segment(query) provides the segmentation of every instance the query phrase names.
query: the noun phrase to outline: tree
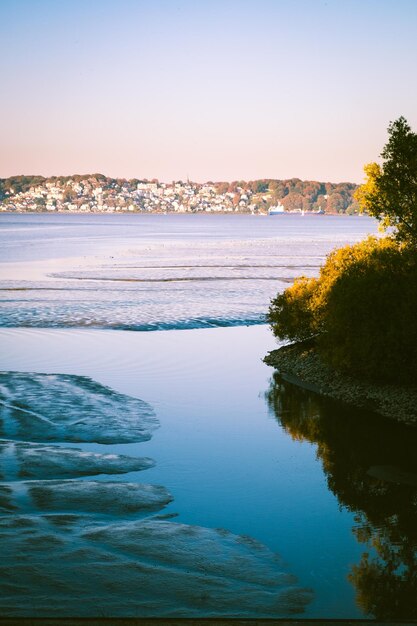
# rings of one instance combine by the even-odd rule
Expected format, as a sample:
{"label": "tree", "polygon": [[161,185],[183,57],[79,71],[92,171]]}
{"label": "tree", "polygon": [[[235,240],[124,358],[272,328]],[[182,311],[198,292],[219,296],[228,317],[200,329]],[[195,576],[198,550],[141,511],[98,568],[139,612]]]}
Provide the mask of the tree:
{"label": "tree", "polygon": [[359,243],[334,250],[321,268],[318,278],[299,277],[293,284],[271,301],[267,319],[271,324],[274,335],[281,339],[292,341],[313,340],[323,360],[335,369],[354,376],[381,382],[398,382],[402,384],[416,384],[417,357],[417,261],[414,247],[398,243],[391,237],[379,239],[371,237]]}
{"label": "tree", "polygon": [[355,196],[362,210],[366,210],[371,215],[380,220],[383,228],[394,227],[395,239],[417,246],[417,134],[413,132],[403,116],[389,125],[388,129],[389,139],[381,154],[382,164],[372,163],[365,165],[366,182],[356,191]]}

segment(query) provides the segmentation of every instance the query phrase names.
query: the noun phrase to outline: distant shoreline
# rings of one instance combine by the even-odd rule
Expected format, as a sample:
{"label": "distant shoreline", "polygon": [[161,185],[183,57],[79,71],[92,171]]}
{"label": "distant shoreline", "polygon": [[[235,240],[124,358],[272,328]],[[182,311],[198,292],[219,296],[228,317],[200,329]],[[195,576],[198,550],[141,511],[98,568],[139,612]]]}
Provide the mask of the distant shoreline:
{"label": "distant shoreline", "polygon": [[286,217],[290,216],[307,217],[316,216],[320,218],[328,216],[337,217],[360,217],[363,215],[332,212],[327,212],[323,214],[319,214],[312,212],[308,212],[303,215],[298,212],[286,212],[280,215],[269,215],[266,213],[251,213],[243,211],[190,211],[184,212],[172,211],[168,212],[148,211],[58,211],[24,211],[20,210],[12,211],[0,211],[0,215],[47,215],[103,215],[178,215],[182,216],[187,215],[207,215],[211,216],[222,215],[230,216],[237,215],[244,215],[254,217],[267,217],[276,218],[277,221],[284,216]]}
{"label": "distant shoreline", "polygon": [[263,359],[266,364],[275,368],[285,380],[314,392],[379,414],[386,417],[408,425],[417,426],[417,387],[371,383],[342,374],[323,363],[314,347],[306,341],[288,345],[272,351]]}

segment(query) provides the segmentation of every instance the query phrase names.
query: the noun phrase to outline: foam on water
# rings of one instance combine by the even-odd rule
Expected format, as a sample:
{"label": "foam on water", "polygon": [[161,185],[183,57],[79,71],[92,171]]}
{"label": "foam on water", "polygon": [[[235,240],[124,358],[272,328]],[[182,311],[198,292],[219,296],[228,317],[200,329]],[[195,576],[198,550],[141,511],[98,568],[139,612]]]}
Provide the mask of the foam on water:
{"label": "foam on water", "polygon": [[145,402],[115,392],[85,377],[59,374],[50,374],[7,372],[0,372],[0,433],[3,438],[34,441],[59,441],[112,443],[117,442],[145,441],[150,439],[152,431],[159,425],[151,407]]}
{"label": "foam on water", "polygon": [[[223,529],[212,529],[171,522],[172,512],[164,518],[153,515],[172,502],[173,497],[164,486],[123,480],[109,482],[107,473],[127,473],[152,467],[152,460],[116,454],[98,454],[83,450],[4,439],[0,441],[0,469],[3,482],[0,486],[0,539],[7,547],[2,553],[0,572],[0,606],[3,615],[31,616],[72,615],[77,602],[77,615],[96,616],[98,606],[113,615],[174,616],[259,614],[263,616],[289,615],[302,612],[313,596],[311,590],[299,587],[295,577],[287,572],[280,558],[265,546],[248,537],[237,536]],[[12,372],[2,372],[0,376],[0,427],[3,434],[36,440],[96,442],[107,445],[148,440],[155,421],[151,408],[143,401],[120,394],[85,377],[65,375]],[[91,480],[89,474],[101,474],[103,480]],[[67,478],[85,475],[85,480]],[[55,478],[61,473],[66,480]]]}

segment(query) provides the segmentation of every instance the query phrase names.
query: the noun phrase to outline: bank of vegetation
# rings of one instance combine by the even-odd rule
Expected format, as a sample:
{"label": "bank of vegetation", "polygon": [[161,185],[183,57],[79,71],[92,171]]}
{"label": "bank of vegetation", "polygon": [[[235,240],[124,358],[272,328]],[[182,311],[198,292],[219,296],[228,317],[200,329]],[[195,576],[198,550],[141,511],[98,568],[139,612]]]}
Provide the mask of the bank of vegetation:
{"label": "bank of vegetation", "polygon": [[[386,235],[380,238],[371,237],[360,243],[333,251],[328,257],[317,278],[301,277],[271,302],[268,316],[274,333],[279,339],[302,343],[292,349],[292,361],[297,360],[297,375],[303,376],[301,355],[309,356],[310,370],[312,356],[327,368],[328,384],[332,384],[330,371],[379,385],[393,384],[417,387],[417,137],[403,117],[388,126],[389,139],[381,155],[382,163],[365,165],[366,183],[356,191],[356,197],[362,209],[378,219]],[[290,374],[291,353],[288,349],[270,354],[269,362],[282,369],[282,363]]]}

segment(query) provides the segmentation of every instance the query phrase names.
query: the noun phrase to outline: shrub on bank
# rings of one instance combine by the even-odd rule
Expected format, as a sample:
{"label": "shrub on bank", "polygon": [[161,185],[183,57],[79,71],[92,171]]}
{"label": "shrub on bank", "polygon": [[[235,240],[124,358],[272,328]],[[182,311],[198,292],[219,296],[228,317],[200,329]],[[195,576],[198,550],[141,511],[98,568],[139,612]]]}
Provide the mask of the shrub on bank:
{"label": "shrub on bank", "polygon": [[268,320],[271,324],[274,335],[282,339],[287,339],[291,341],[301,341],[309,338],[317,332],[316,323],[318,319],[313,302],[315,293],[318,287],[319,280],[312,278],[307,278],[303,276],[296,279],[293,284],[282,293],[280,293],[272,300],[268,315]]}
{"label": "shrub on bank", "polygon": [[371,237],[363,242],[336,250],[330,254],[322,268],[318,279],[301,278],[271,302],[268,317],[275,336],[293,341],[315,338],[318,350],[327,362],[341,371],[379,381],[417,382],[417,254],[413,248],[400,245],[389,237],[382,239]]}

